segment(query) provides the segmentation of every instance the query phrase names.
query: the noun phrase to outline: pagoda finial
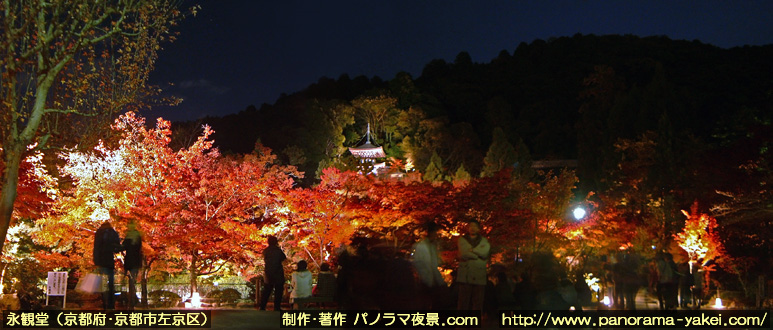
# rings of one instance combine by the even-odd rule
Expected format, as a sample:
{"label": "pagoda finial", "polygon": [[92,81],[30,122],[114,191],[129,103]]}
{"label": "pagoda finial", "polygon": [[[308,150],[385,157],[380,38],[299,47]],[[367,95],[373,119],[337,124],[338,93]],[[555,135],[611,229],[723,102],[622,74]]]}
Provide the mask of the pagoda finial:
{"label": "pagoda finial", "polygon": [[382,147],[378,147],[372,144],[370,134],[370,122],[367,125],[366,139],[367,139],[365,143],[359,146],[355,147],[350,147],[349,150],[355,157],[369,159],[382,158],[386,157]]}

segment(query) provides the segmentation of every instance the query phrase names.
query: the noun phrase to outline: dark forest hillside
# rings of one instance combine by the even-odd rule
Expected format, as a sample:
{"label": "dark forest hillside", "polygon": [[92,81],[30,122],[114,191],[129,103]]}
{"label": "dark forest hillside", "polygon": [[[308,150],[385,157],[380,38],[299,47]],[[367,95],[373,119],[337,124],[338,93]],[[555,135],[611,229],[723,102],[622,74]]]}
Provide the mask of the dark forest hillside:
{"label": "dark forest hillside", "polygon": [[473,63],[468,53],[460,52],[452,63],[436,59],[427,64],[418,78],[402,73],[390,80],[342,75],[337,79],[322,78],[305,89],[280,97],[275,103],[249,107],[240,113],[219,118],[206,118],[195,123],[176,123],[183,127],[199,126],[203,121],[214,127],[216,144],[225,152],[249,153],[257,140],[271,148],[286,162],[295,163],[312,178],[320,165],[330,164],[347,154],[345,147],[356,145],[364,134],[367,122],[374,126],[374,138],[391,156],[410,159],[416,169],[423,171],[434,152],[439,155],[446,173],[451,175],[461,166],[474,175],[481,171],[483,158],[492,141],[494,127],[501,127],[512,146],[525,145],[531,159],[578,159],[581,182],[588,190],[604,189],[608,171],[617,166],[620,155],[614,145],[622,139],[637,140],[649,131],[657,143],[658,163],[663,171],[681,171],[685,165],[744,138],[748,129],[769,123],[773,108],[773,46],[722,49],[696,41],[683,41],[657,37],[575,35],[566,37],[522,43],[513,50],[504,50],[488,63]]}

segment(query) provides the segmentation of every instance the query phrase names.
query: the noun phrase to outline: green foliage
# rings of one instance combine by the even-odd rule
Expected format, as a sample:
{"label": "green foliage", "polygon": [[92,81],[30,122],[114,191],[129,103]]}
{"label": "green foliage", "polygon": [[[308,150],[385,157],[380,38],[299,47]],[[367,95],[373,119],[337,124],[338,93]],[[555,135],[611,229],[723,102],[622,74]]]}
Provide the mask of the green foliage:
{"label": "green foliage", "polygon": [[206,297],[209,298],[217,299],[218,302],[222,304],[235,304],[242,298],[240,293],[236,290],[231,288],[220,290],[214,290],[209,292]]}
{"label": "green foliage", "polygon": [[13,280],[12,290],[17,294],[21,309],[26,310],[33,310],[40,309],[45,303],[45,295],[42,288],[46,280],[48,270],[43,268],[40,263],[33,259],[23,259],[8,266],[8,270],[4,277]]}
{"label": "green foliage", "polygon": [[319,167],[316,171],[316,177],[321,178],[326,168],[335,168],[345,172],[345,171],[349,171],[365,173],[370,173],[373,169],[373,165],[369,162],[363,162],[349,153],[347,153],[336,158],[320,162]]}
{"label": "green foliage", "polygon": [[157,308],[170,308],[177,307],[180,303],[182,301],[180,296],[176,293],[164,290],[156,290],[148,293],[148,296],[151,306]]}
{"label": "green foliage", "polygon": [[518,155],[514,147],[509,141],[501,128],[498,127],[493,130],[493,141],[484,159],[484,166],[481,172],[481,177],[490,177],[502,170],[508,168],[515,166],[518,160]]}
{"label": "green foliage", "polygon": [[306,163],[307,160],[304,154],[304,150],[298,146],[292,145],[282,150],[282,154],[287,158],[287,164],[296,166],[300,166]]}
{"label": "green foliage", "polygon": [[465,168],[463,163],[457,170],[454,175],[453,180],[455,182],[463,182],[468,181],[472,178],[470,174]]}
{"label": "green foliage", "polygon": [[373,97],[363,96],[353,99],[350,105],[356,109],[356,116],[363,122],[370,125],[372,136],[377,143],[381,145],[388,146],[402,139],[400,135],[394,136],[398,133],[397,128],[398,117],[401,111],[396,107],[397,99],[383,95]]}
{"label": "green foliage", "polygon": [[2,280],[5,293],[16,293],[22,309],[39,309],[45,302],[45,296],[42,287],[45,283],[48,272],[65,265],[60,255],[53,253],[49,249],[34,242],[30,235],[38,231],[29,219],[21,219],[11,230],[6,241],[4,257],[7,261],[2,264],[4,268]]}
{"label": "green foliage", "polygon": [[432,182],[436,182],[443,181],[444,177],[443,162],[439,155],[437,153],[433,153],[429,164],[425,170],[423,178],[424,180]]}
{"label": "green foliage", "polygon": [[344,134],[345,127],[354,123],[355,109],[347,104],[337,101],[314,101],[309,103],[302,119],[303,123],[302,127],[298,127],[297,138],[294,143],[303,150],[307,161],[307,166],[316,168],[321,161],[328,161],[341,155],[345,152],[344,142],[347,140]]}
{"label": "green foliage", "polygon": [[514,176],[522,180],[530,180],[536,174],[532,167],[532,161],[530,153],[528,148],[522,139],[519,137],[515,146],[516,156],[516,160],[515,167]]}

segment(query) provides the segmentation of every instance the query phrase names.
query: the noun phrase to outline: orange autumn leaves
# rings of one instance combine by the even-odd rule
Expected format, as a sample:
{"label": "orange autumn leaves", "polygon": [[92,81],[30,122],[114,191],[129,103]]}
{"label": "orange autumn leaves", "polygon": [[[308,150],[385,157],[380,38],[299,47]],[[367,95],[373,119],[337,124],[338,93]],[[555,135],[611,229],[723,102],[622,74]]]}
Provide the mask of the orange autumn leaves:
{"label": "orange autumn leaves", "polygon": [[201,136],[188,147],[177,150],[170,149],[171,133],[169,122],[159,119],[154,129],[146,129],[143,119],[130,112],[117,120],[113,128],[121,133],[121,139],[112,147],[101,144],[88,153],[70,152],[63,154],[66,163],[61,172],[73,180],[73,184],[55,204],[56,215],[38,221],[43,229],[37,236],[39,242],[64,250],[90,251],[91,235],[108,214],[119,220],[115,225],[120,231],[129,219],[138,220],[140,229],[145,233],[146,254],[150,260],[163,260],[166,267],[173,269],[194,269],[195,273],[205,274],[214,270],[219,260],[250,262],[261,243],[261,238],[250,234],[257,230],[259,218],[276,207],[277,193],[292,187],[292,176],[301,176],[293,167],[275,165],[275,157],[262,148],[250,155],[225,157],[212,147],[211,130],[206,126]]}
{"label": "orange autumn leaves", "polygon": [[144,119],[131,112],[120,117],[112,127],[121,135],[118,141],[102,143],[88,152],[71,151],[61,154],[65,162],[60,171],[71,183],[52,204],[53,213],[38,221],[37,241],[71,257],[74,266],[89,267],[93,233],[108,214],[116,220],[114,226],[122,233],[128,220],[137,220],[145,236],[144,251],[152,270],[174,274],[189,273],[193,284],[198,276],[226,270],[244,275],[254,273],[268,234],[280,236],[291,257],[312,260],[312,264],[322,262],[357,235],[380,239],[396,249],[404,249],[412,245],[422,224],[431,220],[438,221],[446,236],[459,232],[466,218],[476,218],[495,230],[488,234],[501,252],[531,242],[535,234],[530,218],[555,218],[560,206],[549,203],[565,203],[577,178],[569,173],[544,183],[524,185],[504,172],[492,177],[469,179],[463,183],[385,180],[331,168],[323,170],[318,186],[298,187],[295,181],[303,176],[295,167],[280,164],[268,148],[258,144],[251,154],[223,156],[213,145],[211,129],[204,127],[201,135],[187,147],[175,150],[170,147],[172,133],[170,123],[160,118],[153,128],[146,127]]}

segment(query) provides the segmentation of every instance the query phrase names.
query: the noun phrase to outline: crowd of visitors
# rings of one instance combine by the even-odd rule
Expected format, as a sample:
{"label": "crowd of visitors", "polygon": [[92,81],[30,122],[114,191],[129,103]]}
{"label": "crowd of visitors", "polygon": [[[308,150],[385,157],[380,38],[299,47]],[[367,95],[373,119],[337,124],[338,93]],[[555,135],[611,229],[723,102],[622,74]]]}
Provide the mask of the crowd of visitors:
{"label": "crowd of visitors", "polygon": [[[600,275],[600,289],[596,294],[597,302],[593,302],[594,293],[586,282],[586,270],[576,269],[570,275],[553,254],[539,251],[531,255],[528,265],[515,274],[503,264],[490,264],[491,247],[479,222],[468,219],[465,234],[457,237],[456,268],[448,274],[441,274],[440,265],[447,265],[442,258],[437,223],[430,221],[423,226],[420,240],[414,244],[409,258],[386,254],[362,240],[355,240],[349,248],[343,247],[337,255],[335,273],[328,263],[315,264],[317,284],[306,260],[297,260],[288,282],[284,271],[287,258],[275,236],[269,236],[263,253],[265,269],[258,307],[264,311],[268,306],[269,297],[273,296],[273,310],[280,310],[286,296],[293,308],[303,308],[308,301],[321,302],[334,301],[339,307],[347,309],[447,309],[491,311],[513,309],[544,310],[578,310],[594,307],[636,310],[636,295],[643,286],[657,297],[659,309],[698,308],[703,304],[703,270],[699,264],[676,263],[670,253],[662,252],[646,263],[631,245],[601,258]],[[136,305],[136,279],[142,266],[142,236],[133,222],[129,223],[123,241],[108,219],[95,233],[93,260],[98,272],[107,278],[107,288],[104,293],[103,305],[104,309],[115,309],[114,293],[115,253],[125,251],[123,264],[129,280],[129,309]],[[609,297],[612,301],[606,306],[601,304],[602,297]]]}
{"label": "crowd of visitors", "polygon": [[[660,309],[697,308],[703,303],[701,298],[703,273],[699,265],[676,264],[670,253],[660,252],[648,264],[631,245],[603,257],[599,272],[601,288],[598,292],[592,291],[585,278],[586,270],[576,269],[571,275],[552,253],[537,252],[532,255],[528,267],[524,266],[521,272],[514,274],[503,264],[489,264],[491,248],[478,221],[467,221],[467,232],[457,238],[457,267],[449,274],[443,275],[439,268],[444,264],[441,255],[437,223],[429,222],[424,225],[419,241],[414,244],[410,258],[387,256],[363,242],[354,242],[351,249],[343,249],[337,258],[337,279],[327,263],[321,264],[317,282],[335,283],[336,291],[322,296],[333,296],[340,307],[347,309],[437,309],[479,310],[486,313],[498,310],[518,309],[541,310],[580,310],[589,308],[636,309],[636,298],[642,288],[651,290],[652,295],[657,297]],[[306,261],[301,260],[296,265],[297,270],[293,273],[290,298],[317,296],[317,290],[312,284]],[[607,306],[600,301],[605,295],[611,300]]]}
{"label": "crowd of visitors", "polygon": [[[532,258],[532,268],[528,271],[511,277],[506,267],[498,264],[489,267],[491,246],[485,237],[480,223],[470,219],[466,224],[466,232],[456,239],[457,255],[457,267],[449,274],[444,275],[439,271],[443,261],[441,255],[437,223],[429,222],[423,226],[420,240],[413,245],[410,257],[404,258],[388,255],[362,241],[354,241],[350,248],[341,249],[336,261],[337,278],[326,263],[321,264],[316,287],[312,285],[312,277],[307,269],[308,264],[304,259],[296,262],[288,295],[293,308],[302,308],[295,301],[309,301],[303,298],[318,296],[333,296],[339,307],[345,309],[402,309],[445,310],[454,309],[490,312],[500,309],[581,309],[591,303],[591,292],[580,272],[572,279],[562,273],[562,267],[553,255],[546,253],[536,253]],[[269,271],[275,271],[276,259],[271,257],[274,253],[276,238],[271,237],[269,247],[264,253],[266,265],[266,279],[275,278]],[[334,280],[336,289],[333,293],[321,293],[318,288]],[[264,288],[260,308],[265,309],[271,291]],[[631,256],[631,264],[637,261]],[[279,288],[275,292],[284,292]]]}

